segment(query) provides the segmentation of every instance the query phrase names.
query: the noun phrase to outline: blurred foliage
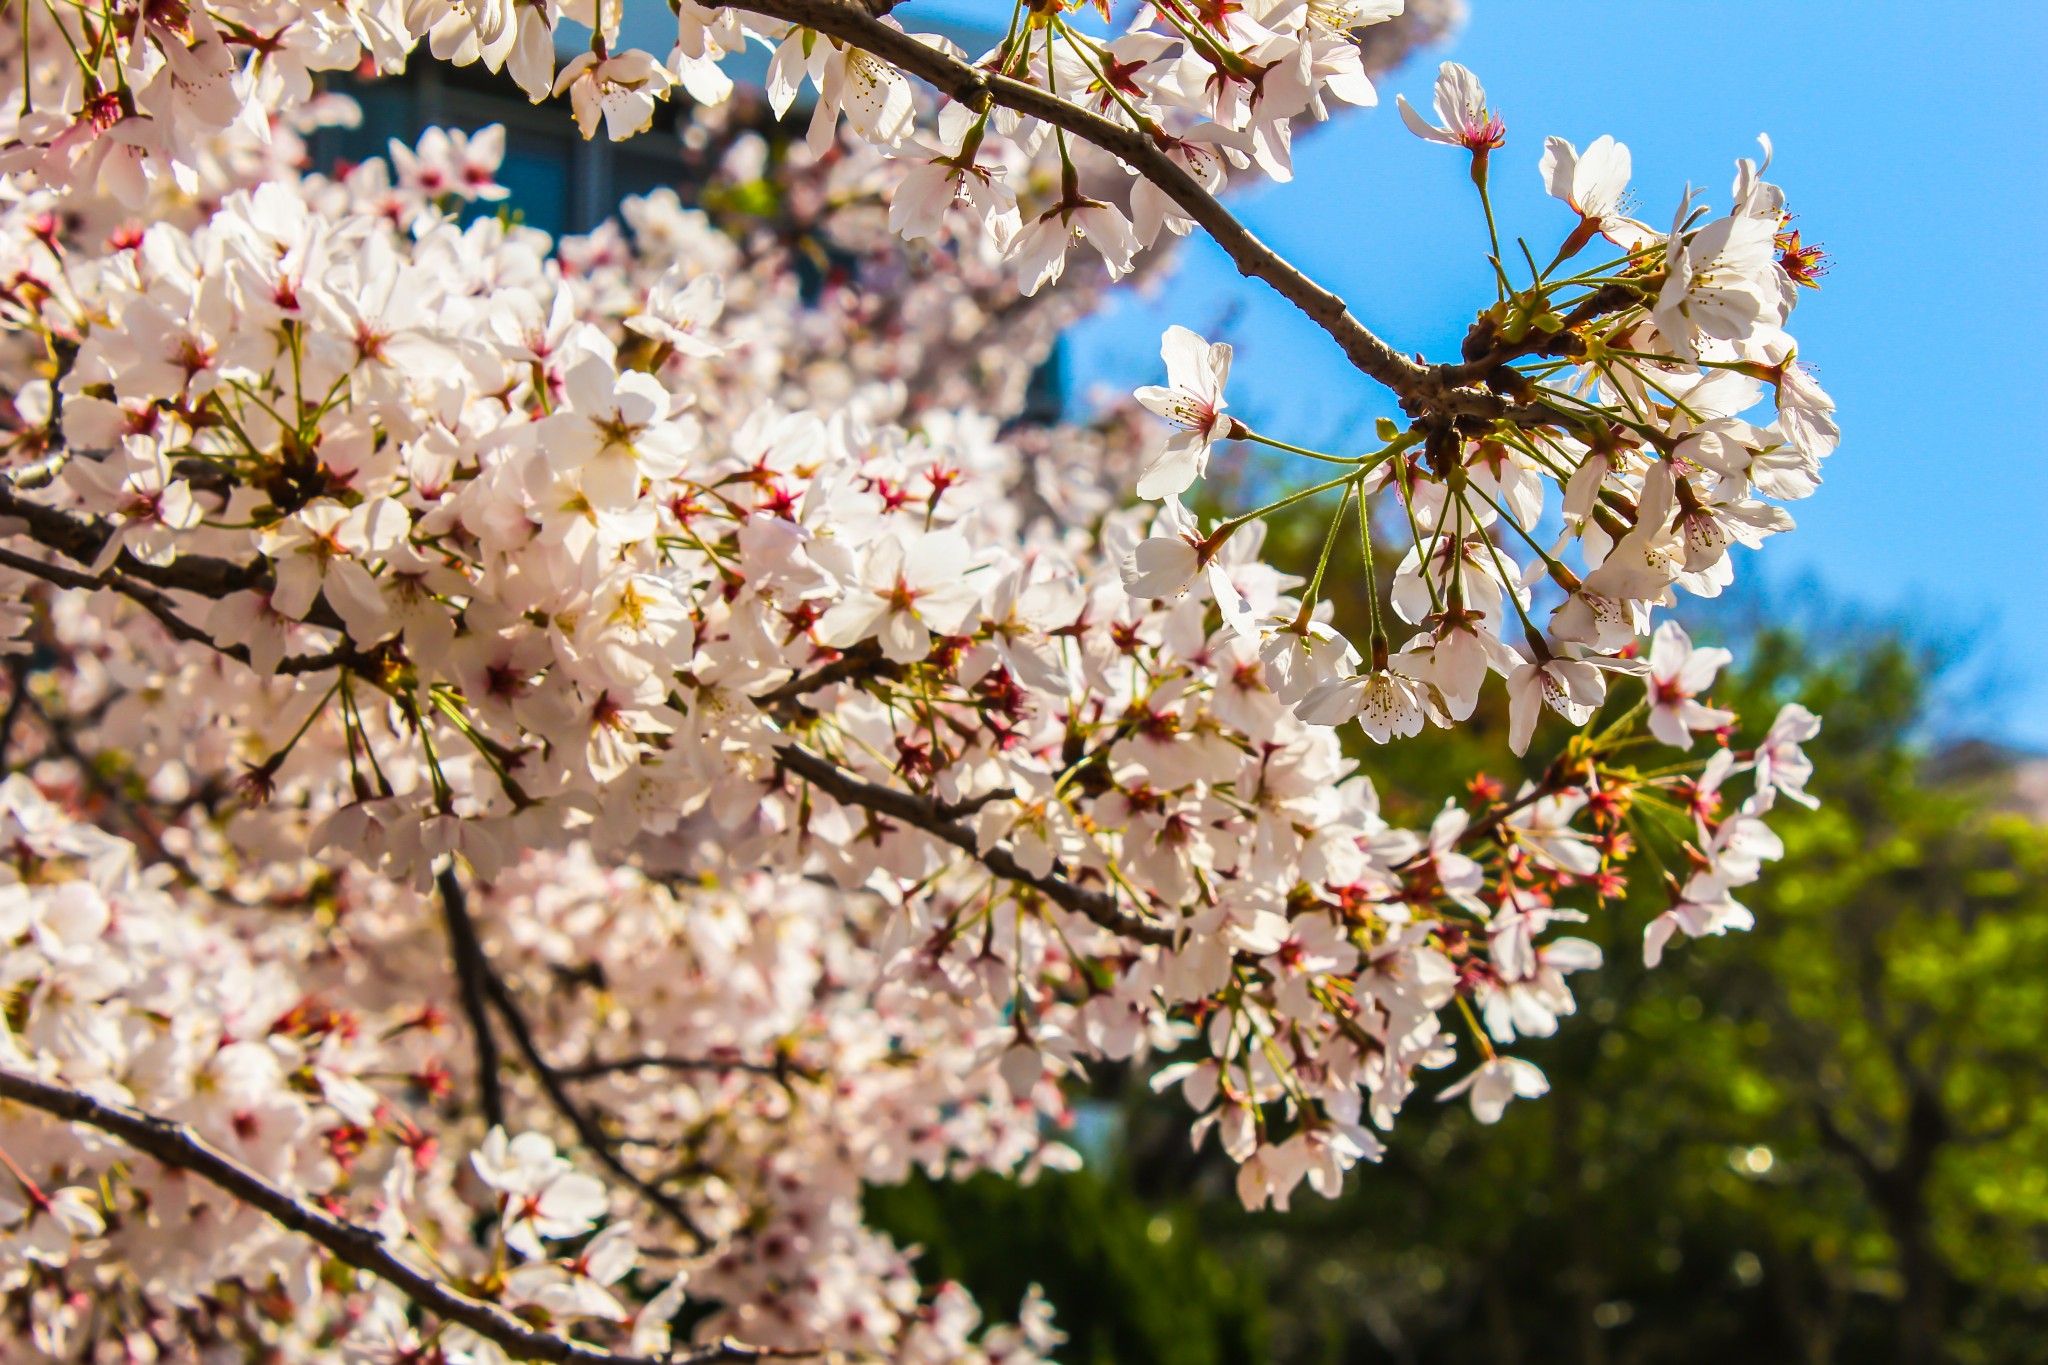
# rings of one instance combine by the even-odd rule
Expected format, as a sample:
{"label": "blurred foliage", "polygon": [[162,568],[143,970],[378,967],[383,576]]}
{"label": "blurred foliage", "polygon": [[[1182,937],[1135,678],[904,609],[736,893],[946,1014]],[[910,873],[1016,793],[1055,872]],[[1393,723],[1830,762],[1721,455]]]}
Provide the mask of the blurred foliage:
{"label": "blurred foliage", "polygon": [[1186,1234],[1198,1221],[1191,1210],[1166,1201],[1148,1206],[1123,1182],[1113,1182],[1093,1170],[1044,1177],[1029,1187],[987,1174],[956,1186],[924,1180],[868,1192],[868,1217],[903,1241],[927,1248],[919,1269],[927,1282],[957,1281],[971,1287],[985,1312],[997,1318],[1011,1313],[1034,1282],[1056,1307],[1056,1324],[1070,1336],[1057,1357],[1074,1365],[1113,1365],[1117,1362],[1170,1361],[1178,1365],[1253,1365],[1267,1358],[1262,1287],[1253,1269],[1233,1265]]}
{"label": "blurred foliage", "polygon": [[[1187,1149],[1187,1113],[1128,1075],[1098,1074],[1095,1103],[1112,1106],[1120,1135],[1102,1170],[1028,1188],[915,1186],[877,1201],[882,1224],[930,1248],[926,1273],[959,1277],[995,1312],[1039,1278],[1073,1337],[1069,1361],[1495,1362],[1786,1362],[2000,1365],[2048,1359],[2048,830],[1992,806],[1984,791],[1930,783],[1914,739],[1926,666],[1898,640],[1862,637],[1816,653],[1791,632],[1767,632],[1745,643],[1746,670],[1717,689],[1753,737],[1785,700],[1801,699],[1826,718],[1815,754],[1820,811],[1781,807],[1773,818],[1788,855],[1743,897],[1758,915],[1756,931],[1679,946],[1656,973],[1641,968],[1641,928],[1661,907],[1653,876],[1586,928],[1608,953],[1607,969],[1574,979],[1582,1011],[1554,1037],[1519,1049],[1552,1077],[1553,1093],[1482,1129],[1463,1107],[1412,1102],[1380,1167],[1359,1170],[1337,1202],[1300,1191],[1290,1214],[1247,1215],[1236,1209],[1220,1156]],[[1477,767],[1505,751],[1484,731],[1359,754],[1385,792],[1419,792],[1422,816]]]}

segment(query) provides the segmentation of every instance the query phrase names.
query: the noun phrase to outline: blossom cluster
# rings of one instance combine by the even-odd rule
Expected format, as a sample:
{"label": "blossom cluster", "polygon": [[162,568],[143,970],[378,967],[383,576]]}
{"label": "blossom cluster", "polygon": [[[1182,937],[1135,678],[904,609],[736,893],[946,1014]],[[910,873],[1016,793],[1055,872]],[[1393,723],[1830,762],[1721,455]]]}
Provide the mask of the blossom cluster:
{"label": "blossom cluster", "polygon": [[[452,1016],[432,1002],[445,969],[431,914],[408,888],[354,874],[311,892],[295,916],[202,898],[142,863],[131,844],[74,818],[19,775],[0,785],[0,834],[13,852],[0,893],[9,943],[0,960],[10,1005],[3,1066],[176,1121],[251,1172],[356,1220],[443,1271],[495,1285],[498,1301],[646,1356],[670,1349],[670,1320],[688,1304],[718,1307],[695,1331],[791,1348],[829,1347],[910,1360],[1030,1361],[1059,1339],[1032,1303],[1021,1326],[974,1336],[979,1315],[954,1286],[924,1301],[904,1253],[859,1223],[861,1182],[900,1180],[913,1164],[939,1174],[1070,1165],[1073,1155],[1043,1134],[1064,1112],[1051,1084],[1017,1099],[976,1055],[1001,1044],[993,1013],[956,998],[891,989],[879,929],[822,887],[761,875],[673,892],[648,877],[594,861],[585,847],[530,859],[471,906],[507,977],[527,989],[552,1060],[615,1123],[670,1136],[700,1169],[686,1200],[698,1244],[678,1258],[673,1233],[634,1223],[632,1199],[567,1160],[543,1132],[479,1131],[461,1101],[476,1081]],[[309,1246],[217,1189],[56,1122],[16,1110],[0,1123],[11,1183],[0,1207],[7,1290],[24,1300],[36,1350],[65,1359],[119,1327],[129,1349],[170,1349],[193,1332],[266,1341],[291,1358],[398,1359],[421,1343],[397,1296],[325,1277]],[[548,991],[550,973],[603,981],[604,1008]],[[502,1359],[460,1328],[441,1342],[453,1358]],[[224,1300],[217,1287],[239,1282],[273,1297]],[[513,1096],[515,1115],[544,1112],[538,1096]],[[99,1284],[112,1266],[126,1282],[108,1296]]]}
{"label": "blossom cluster", "polygon": [[[1154,531],[1123,564],[1132,591],[1168,597],[1207,581],[1224,617],[1267,656],[1300,659],[1297,714],[1320,724],[1357,719],[1375,742],[1468,719],[1490,674],[1507,679],[1513,750],[1525,752],[1544,706],[1583,726],[1606,700],[1610,677],[1645,674],[1636,645],[1679,592],[1716,597],[1734,580],[1734,547],[1754,548],[1794,525],[1781,503],[1811,496],[1838,438],[1831,400],[1803,367],[1786,324],[1818,258],[1798,243],[1778,188],[1760,177],[1768,162],[1739,161],[1730,213],[1713,219],[1688,191],[1664,236],[1619,215],[1631,168],[1627,147],[1602,137],[1582,157],[1568,141],[1550,138],[1539,168],[1549,189],[1579,216],[1551,264],[1518,289],[1500,267],[1500,300],[1473,324],[1461,370],[1519,408],[1488,423],[1381,425],[1382,448],[1354,458],[1302,450],[1255,433],[1224,410],[1231,349],[1174,327],[1163,345],[1169,384],[1139,389],[1136,399],[1178,429],[1137,480],[1138,496],[1165,502]],[[1357,502],[1368,572],[1373,553],[1367,500],[1379,493],[1396,505],[1406,537],[1390,590],[1391,628],[1372,601],[1368,657],[1307,605],[1294,618],[1257,611],[1210,569],[1236,533],[1266,513],[1329,490],[1343,491],[1317,578],[1330,565],[1337,525]],[[1276,446],[1352,470],[1204,532],[1180,500],[1206,472],[1215,443],[1232,437]],[[1506,135],[1471,72],[1447,62],[1437,84],[1438,126],[1403,107],[1420,136],[1469,149],[1483,198],[1487,157]],[[1712,670],[1651,678],[1654,736],[1678,748],[1731,717],[1681,705],[1712,681]],[[1568,262],[1597,238],[1625,252],[1602,267],[1567,275]],[[1776,410],[1768,425],[1749,420],[1769,392]]]}
{"label": "blossom cluster", "polygon": [[[0,369],[7,397],[0,561],[11,687],[0,742],[34,777],[8,780],[0,1079],[7,1279],[42,1352],[163,1349],[195,1331],[308,1357],[495,1359],[534,1322],[635,1359],[663,1353],[672,1329],[738,1350],[1026,1362],[1058,1341],[1041,1302],[992,1330],[957,1287],[920,1290],[902,1251],[859,1221],[863,1183],[1071,1165],[1064,1081],[1099,1063],[1142,1065],[1188,1100],[1254,1206],[1335,1191],[1419,1092],[1466,1101],[1484,1123],[1548,1084],[1511,1046],[1555,1032],[1598,948],[1557,931],[1622,896],[1641,843],[1660,844],[1670,907],[1646,928],[1645,953],[1748,924],[1737,895],[1781,849],[1765,817],[1806,793],[1814,716],[1787,706],[1753,749],[1708,694],[1727,659],[1657,613],[1732,581],[1732,548],[1787,530],[1837,432],[1785,326],[1816,265],[1759,164],[1742,162],[1725,216],[1683,199],[1668,234],[1626,217],[1627,149],[1550,140],[1537,170],[1572,215],[1550,266],[1505,264],[1454,365],[1409,363],[1344,317],[1324,324],[1405,405],[1367,455],[1317,453],[1253,431],[1225,408],[1231,349],[1176,328],[1140,404],[1173,426],[1014,427],[1020,363],[949,360],[962,313],[991,316],[993,274],[1035,292],[1083,239],[1120,275],[1142,246],[1201,223],[1279,287],[1298,291],[1211,197],[1239,170],[1285,179],[1293,121],[1374,98],[1350,31],[1398,5],[1148,6],[1114,39],[1031,10],[980,64],[831,0],[793,6],[834,33],[682,0],[671,59],[617,50],[615,6],[201,6],[124,22],[72,8],[36,14],[0,175]],[[754,38],[772,46],[769,99],[785,112],[806,80],[817,93],[801,175],[844,208],[821,229],[913,279],[885,327],[862,279],[806,304],[784,249],[656,193],[577,239],[462,210],[497,201],[501,132],[440,132],[334,177],[292,171],[297,130],[336,116],[311,77],[370,57],[392,70],[421,37],[440,60],[489,63],[623,136],[675,85],[707,105],[728,93],[717,62]],[[355,1241],[317,1250],[197,1176],[25,1102],[27,1079],[164,1120],[463,1293],[474,1322],[407,1297]],[[1573,727],[1513,791],[1481,779],[1415,829],[1395,822],[1343,726],[1383,743],[1470,719],[1501,675],[1518,755],[1549,708]],[[1336,472],[1209,526],[1186,505],[1220,444],[1250,441]],[[1446,65],[1423,136],[1466,152],[1481,199],[1508,132],[1472,73]],[[1336,499],[1309,577],[1263,556],[1266,519]],[[1339,541],[1355,520],[1364,621],[1338,620]],[[1050,160],[1050,205],[1026,221],[1005,169]],[[592,23],[592,52],[555,72],[552,31],[564,16]],[[929,110],[903,75],[956,76],[978,83]],[[738,177],[761,149],[742,135],[725,158]],[[874,219],[920,244],[882,251]]]}
{"label": "blossom cluster", "polygon": [[[24,98],[0,113],[0,171],[57,191],[110,194],[133,211],[166,186],[191,194],[211,175],[220,140],[266,142],[278,122],[303,129],[349,117],[346,101],[319,92],[321,74],[365,67],[400,72],[422,42],[436,60],[506,73],[533,102],[566,96],[583,137],[629,138],[649,130],[659,105],[680,95],[699,107],[723,104],[735,87],[723,64],[753,45],[770,49],[766,93],[779,115],[810,87],[809,145],[820,154],[835,144],[840,123],[904,168],[889,212],[890,226],[908,237],[928,236],[955,213],[977,225],[965,244],[1008,262],[1027,295],[1060,277],[1072,247],[1087,242],[1114,279],[1163,233],[1186,234],[1195,222],[1166,189],[1128,176],[1117,161],[1036,117],[949,102],[936,122],[920,122],[912,82],[888,57],[793,21],[805,6],[711,7],[678,0],[675,42],[666,55],[621,46],[622,0],[376,2],[337,8],[308,0],[220,0],[157,12],[134,24],[84,7],[49,6],[29,23],[24,53],[0,64]],[[1139,8],[1123,33],[1018,5],[1002,44],[973,60],[972,67],[1064,97],[1109,125],[1143,135],[1204,191],[1220,192],[1234,174],[1291,180],[1294,127],[1328,117],[1331,105],[1369,106],[1378,102],[1358,36],[1402,14],[1404,0],[1265,0],[1212,15],[1176,1]],[[397,168],[457,189],[474,170],[459,154]],[[889,34],[955,61],[968,56],[940,35],[910,35],[886,18]],[[557,47],[576,30],[590,30],[589,49],[558,65]],[[831,0],[808,17],[869,17],[853,0]]]}

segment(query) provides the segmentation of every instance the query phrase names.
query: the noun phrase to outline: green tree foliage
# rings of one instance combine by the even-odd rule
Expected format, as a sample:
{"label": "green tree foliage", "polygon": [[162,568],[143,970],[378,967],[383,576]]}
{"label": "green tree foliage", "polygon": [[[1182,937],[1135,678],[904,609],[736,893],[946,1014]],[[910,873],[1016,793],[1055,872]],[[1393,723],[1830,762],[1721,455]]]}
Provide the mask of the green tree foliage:
{"label": "green tree foliage", "polygon": [[986,1175],[956,1186],[919,1179],[905,1185],[869,1191],[868,1216],[902,1241],[927,1248],[920,1270],[928,1280],[952,1280],[968,1285],[991,1311],[1006,1311],[1036,1282],[1057,1308],[1057,1323],[1070,1337],[1058,1357],[1075,1365],[1154,1361],[1186,1365],[1251,1365],[1267,1359],[1262,1287],[1250,1272],[1233,1266],[1188,1234],[1197,1223],[1188,1209],[1142,1204],[1125,1182],[1087,1170],[1045,1177],[1030,1187]]}

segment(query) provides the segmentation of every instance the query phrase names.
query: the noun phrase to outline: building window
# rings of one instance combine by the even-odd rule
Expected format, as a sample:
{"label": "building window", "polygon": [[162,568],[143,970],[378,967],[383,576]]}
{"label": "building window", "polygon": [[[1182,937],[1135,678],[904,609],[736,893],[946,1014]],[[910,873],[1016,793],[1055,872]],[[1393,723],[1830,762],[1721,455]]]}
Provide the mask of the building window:
{"label": "building window", "polygon": [[[533,105],[509,76],[492,74],[480,64],[459,68],[419,61],[401,75],[388,77],[346,75],[330,78],[330,89],[353,96],[364,114],[359,128],[322,130],[312,141],[315,167],[322,170],[386,155],[391,140],[410,146],[426,127],[441,126],[471,131],[496,123],[507,129],[506,155],[498,177],[525,223],[555,235],[586,232],[613,214],[621,198],[665,186],[686,189],[693,175],[678,133],[678,109],[673,101],[658,107],[653,129],[625,143],[580,138],[564,99]],[[480,205],[471,212],[494,212],[492,205]]]}

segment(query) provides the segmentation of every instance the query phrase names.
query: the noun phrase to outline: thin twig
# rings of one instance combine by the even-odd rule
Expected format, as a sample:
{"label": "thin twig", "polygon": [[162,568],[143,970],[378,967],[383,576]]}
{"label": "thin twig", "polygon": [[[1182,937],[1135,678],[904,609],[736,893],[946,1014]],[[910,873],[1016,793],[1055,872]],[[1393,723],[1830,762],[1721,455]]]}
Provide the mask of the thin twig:
{"label": "thin twig", "polygon": [[450,940],[472,944],[468,970],[473,973],[484,995],[504,1023],[515,1048],[535,1076],[552,1107],[568,1122],[582,1144],[609,1172],[635,1190],[680,1227],[701,1242],[706,1240],[682,1202],[632,1169],[618,1154],[618,1143],[572,1095],[564,1075],[544,1058],[529,1020],[510,988],[484,955],[460,885],[453,885],[454,895],[448,895],[454,875],[452,869],[442,874],[443,907],[450,924]]}
{"label": "thin twig", "polygon": [[775,749],[778,764],[846,805],[860,807],[915,827],[966,852],[999,877],[1035,889],[1051,901],[1115,933],[1144,943],[1166,946],[1176,941],[1172,927],[1126,908],[1112,895],[1080,886],[1060,874],[1035,875],[1021,865],[1009,849],[999,844],[982,851],[976,830],[946,817],[944,808],[929,798],[857,778],[831,761],[788,742]]}
{"label": "thin twig", "polygon": [[437,874],[436,883],[442,903],[444,925],[458,981],[461,1000],[473,1037],[479,1101],[487,1123],[502,1127],[506,1121],[499,1048],[490,1015],[486,984],[489,968],[466,905],[466,894],[451,863]]}

